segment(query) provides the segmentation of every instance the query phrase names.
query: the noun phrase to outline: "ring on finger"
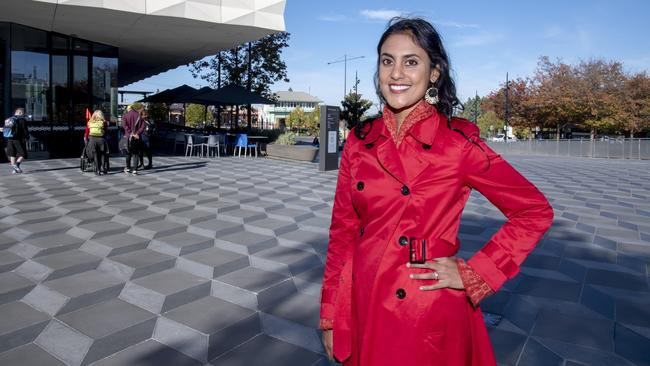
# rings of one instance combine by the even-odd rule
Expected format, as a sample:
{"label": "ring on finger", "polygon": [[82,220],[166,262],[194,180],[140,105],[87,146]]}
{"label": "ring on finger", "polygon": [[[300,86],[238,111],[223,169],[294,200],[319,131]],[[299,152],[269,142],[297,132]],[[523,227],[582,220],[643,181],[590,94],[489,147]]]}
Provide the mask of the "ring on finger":
{"label": "ring on finger", "polygon": [[439,280],[439,276],[438,272],[433,272],[433,275],[435,280]]}

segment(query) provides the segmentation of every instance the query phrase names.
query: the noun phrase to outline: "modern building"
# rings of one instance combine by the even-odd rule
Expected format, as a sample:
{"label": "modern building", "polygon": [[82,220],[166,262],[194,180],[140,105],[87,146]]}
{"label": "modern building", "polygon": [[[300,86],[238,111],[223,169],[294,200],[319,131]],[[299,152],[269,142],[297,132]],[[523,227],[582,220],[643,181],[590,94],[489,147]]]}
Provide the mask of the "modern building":
{"label": "modern building", "polygon": [[[1,0],[0,5],[0,115],[5,117],[13,113],[15,107],[25,107],[31,129],[46,148],[57,155],[57,141],[75,139],[84,127],[86,110],[102,109],[112,121],[116,121],[118,110],[118,88],[243,43],[258,39],[272,33],[284,30],[284,0],[10,0]],[[56,132],[70,135],[56,136]]]}
{"label": "modern building", "polygon": [[275,92],[277,100],[276,105],[264,105],[262,108],[262,115],[263,125],[267,128],[278,128],[284,125],[290,113],[295,109],[299,107],[307,113],[312,112],[318,106],[324,103],[321,100],[305,92],[289,90],[287,91],[281,91]]}

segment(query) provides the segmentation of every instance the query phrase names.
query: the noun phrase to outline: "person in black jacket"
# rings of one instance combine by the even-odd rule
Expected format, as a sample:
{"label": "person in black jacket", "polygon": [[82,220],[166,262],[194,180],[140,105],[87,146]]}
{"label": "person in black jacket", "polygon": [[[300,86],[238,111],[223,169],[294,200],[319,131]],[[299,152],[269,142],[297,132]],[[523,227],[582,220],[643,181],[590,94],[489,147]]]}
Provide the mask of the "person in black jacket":
{"label": "person in black jacket", "polygon": [[9,158],[12,169],[12,174],[22,174],[23,172],[20,166],[23,161],[27,158],[27,154],[26,141],[29,136],[28,128],[24,116],[25,108],[17,108],[14,115],[5,120],[4,129],[9,129],[11,132],[8,136],[6,132],[4,135],[7,139],[6,153]]}

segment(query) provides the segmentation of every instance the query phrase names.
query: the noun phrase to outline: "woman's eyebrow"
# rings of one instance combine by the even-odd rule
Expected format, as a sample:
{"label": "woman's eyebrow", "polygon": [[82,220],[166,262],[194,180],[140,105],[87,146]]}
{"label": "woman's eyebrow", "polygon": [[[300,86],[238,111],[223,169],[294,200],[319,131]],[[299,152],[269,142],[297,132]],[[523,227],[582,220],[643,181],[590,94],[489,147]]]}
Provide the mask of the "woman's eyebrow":
{"label": "woman's eyebrow", "polygon": [[[403,58],[410,58],[414,57],[417,58],[421,58],[419,55],[415,54],[408,54],[400,56]],[[382,57],[386,57],[395,58],[394,56],[388,53],[385,52],[381,54]]]}

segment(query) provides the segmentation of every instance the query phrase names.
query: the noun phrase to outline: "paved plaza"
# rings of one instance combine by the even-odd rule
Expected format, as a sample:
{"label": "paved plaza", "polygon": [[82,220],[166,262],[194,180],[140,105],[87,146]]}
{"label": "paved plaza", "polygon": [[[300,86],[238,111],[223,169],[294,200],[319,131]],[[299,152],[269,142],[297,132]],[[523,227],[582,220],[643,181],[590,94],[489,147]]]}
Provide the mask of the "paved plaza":
{"label": "paved plaza", "polygon": [[[320,284],[327,247],[327,236],[337,172],[319,173],[316,165],[264,159],[240,158],[211,159],[164,157],[155,159],[156,168],[135,177],[120,173],[123,159],[112,159],[113,172],[99,177],[78,171],[79,159],[31,161],[24,163],[25,175],[10,176],[8,164],[1,167],[0,183],[0,365],[327,365],[318,330]],[[500,366],[650,365],[650,161],[632,161],[513,156],[508,159],[546,194],[556,211],[554,226],[524,264],[519,275],[482,304]],[[474,192],[465,210],[460,232],[463,257],[469,257],[497,231],[505,217],[484,198]]]}

